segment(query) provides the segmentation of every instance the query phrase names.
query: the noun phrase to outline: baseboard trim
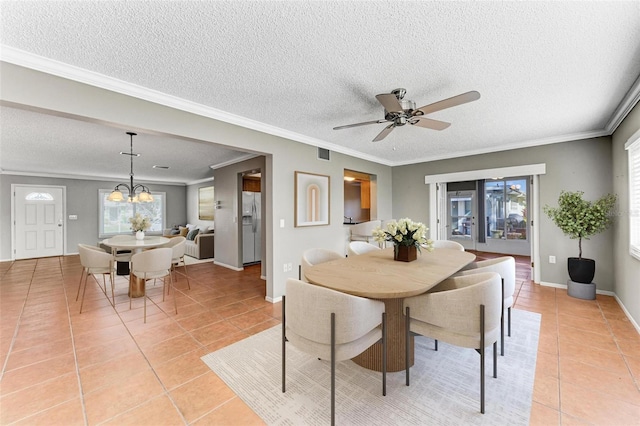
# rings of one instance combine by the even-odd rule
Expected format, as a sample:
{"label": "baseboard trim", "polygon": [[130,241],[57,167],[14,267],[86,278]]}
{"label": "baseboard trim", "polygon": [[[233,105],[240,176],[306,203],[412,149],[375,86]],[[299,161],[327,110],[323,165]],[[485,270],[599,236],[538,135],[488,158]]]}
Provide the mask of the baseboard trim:
{"label": "baseboard trim", "polygon": [[640,334],[640,326],[633,318],[629,312],[621,301],[616,294],[613,294],[613,296],[618,303],[629,320],[639,334]]}
{"label": "baseboard trim", "polygon": [[[617,302],[625,314],[628,319],[637,331],[640,333],[640,326],[633,318],[630,313],[626,308],[615,292],[603,290],[596,290],[596,294],[606,295],[607,296],[612,296]],[[567,284],[562,284],[546,282],[541,281],[539,284],[543,286],[565,289],[567,289]]]}
{"label": "baseboard trim", "polygon": [[245,269],[243,268],[239,268],[235,266],[230,265],[217,261],[214,260],[213,264],[220,266],[230,269],[234,271],[242,271]]}

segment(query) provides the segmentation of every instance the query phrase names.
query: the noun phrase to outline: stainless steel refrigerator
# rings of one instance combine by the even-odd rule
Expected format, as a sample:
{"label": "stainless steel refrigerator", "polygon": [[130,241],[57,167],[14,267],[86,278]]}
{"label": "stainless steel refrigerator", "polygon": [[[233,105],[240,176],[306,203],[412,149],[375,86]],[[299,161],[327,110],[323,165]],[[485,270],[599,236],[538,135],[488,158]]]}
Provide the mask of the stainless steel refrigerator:
{"label": "stainless steel refrigerator", "polygon": [[242,201],[243,249],[243,263],[247,264],[261,261],[261,193],[257,192],[242,191]]}

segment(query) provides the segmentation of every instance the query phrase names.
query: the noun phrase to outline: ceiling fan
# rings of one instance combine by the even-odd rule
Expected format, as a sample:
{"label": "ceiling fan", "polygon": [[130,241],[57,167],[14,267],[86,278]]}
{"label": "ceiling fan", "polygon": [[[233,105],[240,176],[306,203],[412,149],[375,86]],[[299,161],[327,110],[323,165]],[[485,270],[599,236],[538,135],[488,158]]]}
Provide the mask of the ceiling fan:
{"label": "ceiling fan", "polygon": [[385,119],[363,122],[335,127],[332,129],[337,130],[372,124],[392,122],[387,126],[373,139],[373,143],[379,141],[385,138],[394,128],[408,124],[440,131],[449,127],[450,123],[424,117],[424,115],[466,103],[474,101],[480,98],[480,93],[476,91],[471,91],[421,107],[416,109],[414,101],[403,99],[407,91],[403,88],[398,88],[387,94],[380,94],[376,95],[376,99],[381,103],[385,110]]}

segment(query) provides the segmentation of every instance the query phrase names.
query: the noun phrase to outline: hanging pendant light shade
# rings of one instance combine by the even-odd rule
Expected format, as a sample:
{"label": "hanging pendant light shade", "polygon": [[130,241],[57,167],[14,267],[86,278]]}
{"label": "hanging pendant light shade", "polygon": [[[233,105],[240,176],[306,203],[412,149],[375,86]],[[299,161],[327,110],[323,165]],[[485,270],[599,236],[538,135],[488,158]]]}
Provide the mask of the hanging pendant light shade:
{"label": "hanging pendant light shade", "polygon": [[[107,198],[108,201],[121,202],[125,200],[125,197],[120,189],[123,187],[127,189],[128,195],[126,201],[130,203],[147,202],[153,202],[153,197],[150,192],[149,188],[141,184],[134,185],[133,180],[134,173],[133,172],[133,156],[139,156],[139,154],[133,154],[133,137],[137,133],[130,132],[126,132],[130,137],[130,153],[120,153],[130,156],[130,180],[129,184],[123,183],[117,185]],[[139,189],[140,193],[136,193]]]}

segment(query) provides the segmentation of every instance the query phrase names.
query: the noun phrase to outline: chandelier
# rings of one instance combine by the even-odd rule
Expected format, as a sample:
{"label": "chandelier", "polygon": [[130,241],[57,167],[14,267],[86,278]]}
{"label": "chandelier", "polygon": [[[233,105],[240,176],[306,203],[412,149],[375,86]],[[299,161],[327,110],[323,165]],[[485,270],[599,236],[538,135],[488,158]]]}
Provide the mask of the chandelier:
{"label": "chandelier", "polygon": [[[133,154],[133,136],[138,134],[131,132],[126,132],[126,134],[130,135],[130,153],[120,152],[121,154],[130,156],[130,180],[129,184],[123,183],[117,185],[107,198],[108,201],[120,202],[124,200],[124,196],[120,189],[123,187],[127,189],[128,193],[126,201],[130,203],[147,202],[152,202],[153,198],[148,187],[141,184],[134,185],[133,180],[134,173],[133,172],[133,156],[138,157],[139,154]],[[140,193],[136,193],[139,189]]]}

